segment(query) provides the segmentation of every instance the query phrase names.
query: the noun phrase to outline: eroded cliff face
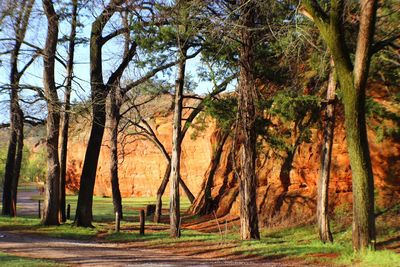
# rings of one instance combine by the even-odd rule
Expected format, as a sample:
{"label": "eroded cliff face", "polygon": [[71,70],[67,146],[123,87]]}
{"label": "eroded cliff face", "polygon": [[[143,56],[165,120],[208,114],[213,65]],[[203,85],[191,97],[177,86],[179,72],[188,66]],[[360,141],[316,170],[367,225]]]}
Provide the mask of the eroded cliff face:
{"label": "eroded cliff face", "polygon": [[[302,143],[295,152],[288,177],[282,178],[282,170],[287,154],[283,153],[277,153],[264,144],[260,152],[257,162],[258,187],[257,202],[261,222],[268,224],[289,218],[296,220],[300,218],[310,218],[315,214],[316,200],[316,186],[319,173],[322,134],[321,130],[313,129],[311,143]],[[124,197],[139,196],[155,196],[164,174],[166,166],[166,162],[158,148],[149,141],[142,138],[132,137],[127,137],[124,148],[124,154],[121,158],[119,172],[121,193]],[[376,134],[371,130],[368,131],[378,207],[386,207],[394,203],[400,202],[400,144],[398,140],[387,139],[381,142],[377,142]],[[190,129],[183,142],[182,177],[195,196],[200,196],[209,170],[213,151],[217,145],[220,135],[216,129],[215,124],[210,121],[205,130],[199,132],[196,139],[189,138],[194,129]],[[211,193],[214,207],[218,216],[228,214],[239,215],[239,185],[235,172],[236,165],[233,161],[232,140],[229,136],[223,147],[220,162],[213,179]],[[338,116],[335,132],[331,169],[330,190],[330,208],[338,207],[350,209],[352,200],[351,173],[342,118]],[[76,191],[79,187],[79,177],[86,147],[87,133],[80,130],[70,142],[67,177],[69,190]],[[111,189],[109,163],[108,134],[106,134],[103,143],[96,180],[95,194],[102,196],[111,196]],[[151,125],[168,151],[171,152],[172,116],[168,114],[151,120]]]}
{"label": "eroded cliff face", "polygon": [[[164,157],[157,147],[151,142],[143,137],[138,136],[127,136],[123,142],[119,147],[120,156],[119,173],[119,180],[122,197],[143,196],[155,196],[164,175],[167,163]],[[204,173],[208,166],[213,145],[210,141],[210,137],[214,129],[213,123],[209,122],[211,126],[200,132],[196,131],[196,138],[192,140],[191,135],[195,130],[190,128],[183,142],[182,149],[182,163],[181,170],[183,179],[193,194],[196,195],[200,188]],[[76,192],[79,188],[79,181],[85,153],[88,135],[87,131],[77,132],[72,139],[69,146],[67,176],[67,187],[69,191]],[[107,130],[106,130],[100,155],[97,173],[94,194],[100,196],[111,196],[110,168],[109,163],[110,152],[108,144],[109,140],[109,135]],[[163,117],[158,117],[150,121],[152,127],[168,152],[171,153],[172,141],[172,115],[168,115]],[[164,194],[169,195],[169,186]]]}
{"label": "eroded cliff face", "polygon": [[[265,146],[257,161],[258,188],[257,201],[261,221],[268,225],[290,218],[294,220],[311,218],[315,215],[316,203],[316,189],[320,163],[320,145],[323,137],[319,131],[313,131],[312,143],[303,143],[296,151],[289,176],[290,180],[288,186],[281,176],[282,168],[285,157],[277,158],[274,151]],[[400,144],[392,141],[376,142],[376,135],[369,130],[370,146],[377,201],[377,206],[382,208],[400,202]],[[338,125],[335,130],[331,170],[330,189],[330,204],[331,210],[336,207],[350,209],[352,201],[351,173],[344,132],[342,125]],[[212,191],[213,204],[219,217],[228,213],[239,215],[239,183],[234,171],[234,165],[232,161],[232,140],[228,140],[224,146],[220,164],[215,176]]]}

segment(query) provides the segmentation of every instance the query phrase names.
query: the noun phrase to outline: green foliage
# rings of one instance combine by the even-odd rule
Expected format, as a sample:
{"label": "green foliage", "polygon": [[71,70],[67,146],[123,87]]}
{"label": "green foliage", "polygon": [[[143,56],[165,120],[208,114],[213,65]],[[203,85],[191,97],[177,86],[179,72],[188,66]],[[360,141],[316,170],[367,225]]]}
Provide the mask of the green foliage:
{"label": "green foliage", "polygon": [[218,125],[221,129],[229,131],[234,123],[236,119],[237,113],[237,100],[235,96],[231,95],[227,95],[217,99],[210,99],[205,101],[205,113],[209,115],[215,119]]}
{"label": "green foliage", "polygon": [[40,146],[35,152],[31,152],[29,147],[25,145],[23,151],[23,156],[20,176],[21,182],[30,182],[45,181],[46,177],[46,173],[47,165],[46,160],[47,156],[46,154],[46,150],[44,146]]}
{"label": "green foliage", "polygon": [[320,103],[319,99],[315,96],[311,95],[297,95],[290,91],[282,91],[277,94],[273,99],[273,103],[270,110],[271,115],[277,116],[284,122],[296,122],[305,118],[307,115],[315,117],[319,116],[320,107]]}
{"label": "green foliage", "polygon": [[377,136],[377,141],[380,142],[387,138],[400,138],[400,115],[389,110],[383,105],[368,97],[366,100],[366,110],[367,116],[369,120],[369,123],[376,122],[377,125],[373,125],[372,127],[375,131]]}
{"label": "green foliage", "polygon": [[[396,88],[398,93],[400,81],[400,70],[399,65],[400,63],[398,55],[398,47],[395,45],[388,45],[377,53],[371,58],[370,75],[373,79],[381,82],[388,86],[386,90],[391,91]],[[382,0],[380,3],[377,18],[377,25],[375,35],[375,40],[383,40],[395,36],[399,36],[400,32],[400,28],[398,26],[400,22],[399,2],[396,0]],[[396,92],[389,92],[391,93],[397,93]]]}
{"label": "green foliage", "polygon": [[297,148],[297,146],[303,142],[311,142],[311,128],[318,120],[320,112],[320,101],[316,96],[310,95],[300,95],[293,91],[286,91],[280,91],[268,101],[264,101],[264,106],[263,110],[272,118],[269,124],[268,120],[264,120],[263,124],[265,128],[264,132],[260,131],[264,134],[264,139],[269,145],[272,148],[279,151],[292,151]]}

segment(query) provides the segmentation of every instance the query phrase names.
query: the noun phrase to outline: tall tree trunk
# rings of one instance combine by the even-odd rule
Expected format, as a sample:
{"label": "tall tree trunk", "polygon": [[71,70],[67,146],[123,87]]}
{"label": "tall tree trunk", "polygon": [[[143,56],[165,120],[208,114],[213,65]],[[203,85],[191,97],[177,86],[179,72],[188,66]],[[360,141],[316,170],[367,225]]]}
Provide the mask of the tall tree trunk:
{"label": "tall tree trunk", "polygon": [[180,237],[180,204],[179,187],[180,171],[181,149],[181,128],[182,118],[183,96],[183,91],[185,75],[186,55],[186,49],[184,46],[181,51],[180,60],[178,67],[178,74],[175,87],[175,102],[173,122],[173,137],[171,162],[170,187],[170,237]]}
{"label": "tall tree trunk", "polygon": [[125,1],[121,0],[112,0],[105,8],[92,24],[91,30],[90,47],[90,69],[91,89],[92,111],[93,120],[81,175],[79,193],[75,219],[75,225],[85,227],[92,227],[92,213],[93,195],[96,175],[99,156],[105,127],[106,115],[106,99],[110,89],[120,78],[123,72],[135,54],[136,52],[136,43],[132,44],[128,54],[125,56],[120,64],[110,76],[105,85],[103,80],[102,57],[102,46],[115,35],[110,33],[109,38],[102,37],[104,27],[113,15],[118,7]]}
{"label": "tall tree trunk", "polygon": [[320,31],[322,36],[331,52],[334,62],[340,86],[343,91],[343,101],[345,112],[345,118],[346,136],[352,174],[353,196],[353,247],[355,251],[364,250],[368,248],[374,248],[376,236],[375,228],[374,207],[374,184],[371,161],[369,152],[365,113],[365,92],[369,69],[372,45],[375,26],[375,19],[377,7],[377,0],[360,0],[360,23],[354,65],[354,69],[351,60],[350,53],[346,45],[343,26],[344,5],[344,1],[337,0],[333,0],[329,17],[324,13],[316,1],[310,0],[304,0],[303,3],[313,18]]}
{"label": "tall tree trunk", "polygon": [[243,140],[240,151],[241,166],[240,177],[240,212],[241,234],[241,239],[245,240],[250,239],[259,239],[260,237],[258,226],[258,218],[256,202],[256,194],[257,180],[255,171],[256,151],[256,143],[255,118],[256,118],[254,102],[257,96],[256,93],[255,80],[253,72],[254,67],[254,38],[252,30],[255,26],[254,21],[255,17],[254,2],[249,2],[244,0],[240,2],[242,6],[240,20],[242,28],[240,34],[241,45],[240,50],[240,57],[239,94],[239,101],[238,103],[240,115],[239,127]]}
{"label": "tall tree trunk", "polygon": [[[88,227],[92,227],[92,212],[93,196],[98,160],[104,131],[104,127],[106,119],[105,100],[103,96],[106,93],[95,89],[92,94],[93,121],[88,144],[86,149],[85,158],[80,181],[80,186],[75,219],[75,223],[77,226]],[[97,87],[102,85],[91,85]]]}
{"label": "tall tree trunk", "polygon": [[19,132],[20,124],[20,113],[21,113],[18,101],[18,94],[17,92],[18,88],[14,85],[12,85],[10,96],[11,105],[10,112],[10,136],[6,161],[4,183],[3,188],[2,211],[2,215],[16,216],[16,191],[15,184],[19,184],[18,183],[15,178],[19,176],[20,169],[17,168],[16,160],[17,150],[17,144],[20,138]]}
{"label": "tall tree trunk", "polygon": [[214,177],[219,165],[224,145],[229,135],[229,132],[222,130],[224,132],[218,132],[216,140],[217,146],[213,152],[213,153],[208,171],[206,173],[206,179],[205,179],[201,190],[195,201],[192,205],[189,211],[193,214],[204,215],[212,213],[214,207],[211,193],[212,186],[214,182]]}
{"label": "tall tree trunk", "polygon": [[44,89],[47,100],[47,107],[48,111],[47,122],[47,140],[46,144],[47,150],[47,168],[46,191],[42,223],[45,225],[58,225],[59,221],[60,181],[60,169],[58,153],[59,130],[60,118],[60,108],[55,81],[54,73],[55,69],[55,59],[58,37],[58,17],[55,11],[51,0],[42,0],[43,6],[48,22],[47,37],[44,52],[44,70],[43,75]]}
{"label": "tall tree trunk", "polygon": [[331,71],[329,77],[326,100],[327,100],[326,112],[323,141],[321,155],[320,177],[318,181],[317,212],[317,217],[318,229],[320,240],[324,243],[329,242],[333,242],[333,238],[330,230],[329,217],[328,219],[329,190],[330,168],[331,163],[332,147],[334,134],[335,120],[335,107],[334,100],[335,102],[336,80],[333,62],[331,62]]}
{"label": "tall tree trunk", "polygon": [[112,191],[113,203],[114,209],[114,213],[118,211],[119,218],[121,219],[123,218],[122,209],[122,200],[119,186],[118,167],[118,135],[119,113],[119,106],[117,98],[117,88],[113,87],[109,93],[110,97],[110,112],[109,116],[110,130],[110,151],[111,149],[110,158],[110,168]]}
{"label": "tall tree trunk", "polygon": [[66,221],[66,177],[68,142],[69,114],[70,110],[70,97],[72,89],[73,71],[73,66],[75,46],[75,42],[77,22],[77,18],[78,0],[72,0],[71,29],[69,39],[68,55],[67,70],[67,82],[65,90],[65,100],[63,116],[61,128],[61,137],[60,144],[61,142],[60,161],[60,213],[61,221],[64,222]]}
{"label": "tall tree trunk", "polygon": [[11,212],[11,216],[16,216],[17,214],[16,206],[17,204],[17,196],[19,179],[23,154],[23,138],[24,140],[23,129],[24,128],[23,119],[24,115],[21,109],[19,109],[17,118],[16,122],[18,134],[17,135],[17,142],[15,162],[14,177],[13,177],[11,190],[12,198],[11,196],[12,201],[11,205],[12,209]]}
{"label": "tall tree trunk", "polygon": [[[372,46],[375,27],[375,22],[378,0],[361,0],[360,5],[361,13],[354,68],[354,91],[350,92],[344,89],[348,102],[345,98],[345,105],[346,127],[350,128],[346,134],[348,141],[349,151],[352,171],[353,191],[353,246],[356,251],[363,250],[368,248],[375,249],[376,237],[374,206],[374,181],[370,156],[367,132],[365,112],[365,93],[369,70]],[[353,109],[356,110],[356,114],[349,114]]]}
{"label": "tall tree trunk", "polygon": [[[18,59],[21,46],[25,36],[34,0],[31,0],[20,3],[14,26],[15,32],[15,42],[11,54],[10,89],[10,136],[6,161],[4,183],[3,188],[2,211],[2,215],[16,216],[17,189],[21,166],[23,147],[23,122],[24,118],[22,110],[19,104],[19,99],[18,95],[19,87],[19,82],[24,70],[20,72],[18,70]],[[22,69],[26,69],[27,65]]]}

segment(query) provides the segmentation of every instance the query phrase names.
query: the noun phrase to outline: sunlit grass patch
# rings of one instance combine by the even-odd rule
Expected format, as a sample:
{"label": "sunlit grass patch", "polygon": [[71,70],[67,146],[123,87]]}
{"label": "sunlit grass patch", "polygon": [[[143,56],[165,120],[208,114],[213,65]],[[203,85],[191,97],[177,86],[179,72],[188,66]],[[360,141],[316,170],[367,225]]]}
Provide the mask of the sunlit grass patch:
{"label": "sunlit grass patch", "polygon": [[7,254],[0,252],[0,265],[10,267],[20,267],[27,266],[34,267],[61,266],[65,266],[67,265],[59,264],[57,263],[52,261],[35,259],[15,256]]}
{"label": "sunlit grass patch", "polygon": [[325,256],[328,258],[335,258],[340,254],[348,250],[349,248],[340,243],[324,244],[318,240],[313,226],[303,226],[284,229],[266,229],[261,232],[261,240],[245,241],[240,242],[240,246],[238,246],[234,252],[249,255],[259,255],[264,257],[273,259],[286,258],[301,258],[305,260],[314,260],[318,257],[318,261]]}
{"label": "sunlit grass patch", "polygon": [[[123,212],[124,220],[130,221],[134,220],[138,220],[139,212],[140,209],[145,209],[147,205],[151,204],[155,204],[156,197],[132,197],[130,198],[123,198],[122,200]],[[103,197],[95,196],[93,199],[93,220],[98,222],[113,221],[115,218],[114,210],[112,200],[112,198],[108,197]],[[75,215],[76,205],[78,197],[76,196],[67,196],[66,203],[71,205],[71,220],[73,220]],[[190,201],[185,197],[181,197],[181,210],[184,211],[188,209],[190,205]],[[169,198],[165,197],[163,200],[163,206],[164,208],[169,206]]]}
{"label": "sunlit grass patch", "polygon": [[371,251],[367,250],[367,251],[360,253],[353,253],[351,252],[345,253],[339,258],[337,262],[341,264],[350,265],[354,265],[362,267],[396,267],[400,266],[400,254],[393,251],[385,250]]}

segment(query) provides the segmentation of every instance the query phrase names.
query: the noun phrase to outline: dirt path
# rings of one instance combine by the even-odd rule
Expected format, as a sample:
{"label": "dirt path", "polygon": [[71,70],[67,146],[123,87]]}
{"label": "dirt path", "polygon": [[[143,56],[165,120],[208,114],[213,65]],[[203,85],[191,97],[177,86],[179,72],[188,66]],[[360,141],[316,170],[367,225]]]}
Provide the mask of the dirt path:
{"label": "dirt path", "polygon": [[[17,212],[18,216],[28,216],[37,215],[38,213],[38,201],[33,200],[32,197],[41,195],[40,194],[40,193],[37,189],[30,191],[24,191],[18,192],[17,207]],[[43,208],[43,201],[41,204]]]}
{"label": "dirt path", "polygon": [[[205,244],[180,244],[171,249],[166,250],[161,247],[148,247],[148,244],[138,242],[124,243],[113,243],[94,241],[82,241],[52,238],[44,236],[24,234],[16,232],[0,231],[0,251],[9,254],[25,257],[50,260],[72,266],[175,266],[249,266],[253,267],[268,266],[272,267],[279,266],[310,266],[310,263],[260,259],[255,257],[248,257],[244,255],[232,255],[232,252],[226,254],[226,246],[218,244],[214,244],[207,247]],[[18,215],[32,215],[37,216],[38,210],[38,205],[37,201],[32,200],[32,196],[40,195],[38,189],[33,189],[30,191],[22,191],[18,193]]]}
{"label": "dirt path", "polygon": [[[29,190],[19,190],[17,196],[17,216],[37,216],[38,212],[38,201],[31,198],[35,197],[40,196],[40,192],[36,186],[32,185],[31,185]],[[0,192],[0,200],[2,197],[2,192]],[[41,204],[42,206],[43,209],[43,200]]]}
{"label": "dirt path", "polygon": [[23,235],[7,232],[0,232],[0,251],[19,256],[51,260],[73,266],[218,266],[272,266],[299,266],[299,264],[282,263],[259,260],[255,261],[253,260],[233,261],[222,258],[218,259],[207,259],[188,256],[177,255],[167,251],[163,251],[159,249],[145,249],[138,247],[133,244],[100,243],[60,239],[29,235]]}

